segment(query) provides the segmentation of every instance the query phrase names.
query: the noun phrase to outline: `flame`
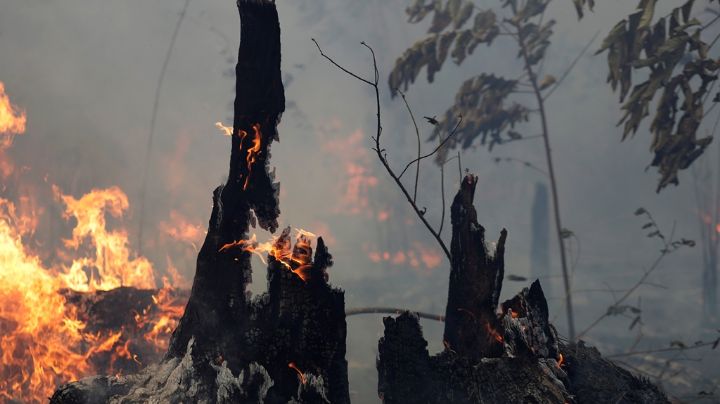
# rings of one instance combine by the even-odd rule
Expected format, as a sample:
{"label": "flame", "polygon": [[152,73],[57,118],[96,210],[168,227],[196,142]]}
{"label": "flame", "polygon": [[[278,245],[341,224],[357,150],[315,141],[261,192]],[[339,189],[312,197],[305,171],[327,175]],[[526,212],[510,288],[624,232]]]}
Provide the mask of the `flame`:
{"label": "flame", "polygon": [[294,362],[290,362],[289,364],[288,362],[288,367],[292,369],[298,374],[298,378],[302,384],[306,384],[306,380],[303,372],[298,368]]}
{"label": "flame", "polygon": [[136,316],[136,327],[108,332],[88,332],[83,314],[78,311],[77,306],[69,304],[61,292],[69,289],[81,292],[107,290],[121,285],[147,289],[155,287],[152,265],[144,257],[131,258],[125,230],[107,230],[106,214],[119,218],[128,207],[127,196],[118,188],[93,191],[77,199],[63,194],[55,186],[54,191],[65,208],[65,216],[75,221],[72,237],[64,242],[65,249],[57,252],[59,257],[69,259],[71,265],[59,264],[48,266],[23,243],[23,239],[32,236],[37,220],[29,220],[11,201],[0,198],[0,310],[0,401],[18,401],[32,403],[45,401],[58,384],[94,374],[93,358],[108,355],[111,370],[122,359],[141,365],[141,358],[133,351],[134,335],[147,341],[159,355],[166,348],[169,335],[183,311],[183,303],[173,297],[172,288],[165,279],[163,288],[154,297],[154,305]]}
{"label": "flame", "polygon": [[426,272],[430,272],[441,265],[443,260],[442,256],[435,248],[429,247],[420,242],[412,242],[412,248],[406,250],[390,251],[381,251],[371,250],[367,245],[363,247],[366,251],[370,260],[374,263],[387,262],[397,265],[406,265],[414,269],[422,269]]}
{"label": "flame", "polygon": [[[90,316],[82,304],[67,301],[66,296],[92,299],[100,295],[85,295],[81,293],[109,290],[123,285],[144,289],[156,288],[153,266],[146,258],[135,256],[129,248],[127,232],[121,228],[110,230],[108,221],[118,223],[129,208],[128,198],[120,188],[96,189],[78,198],[64,194],[54,185],[52,189],[64,217],[74,225],[70,237],[62,242],[54,255],[51,247],[35,252],[30,246],[43,246],[35,239],[37,226],[45,221],[40,215],[59,210],[38,205],[31,188],[22,183],[17,185],[16,201],[0,197],[0,402],[47,403],[47,398],[59,384],[98,373],[120,374],[126,362],[140,366],[143,362],[134,348],[143,343],[143,352],[160,356],[167,346],[169,333],[182,313],[184,303],[177,300],[168,281],[155,296],[153,304],[135,317],[136,324],[131,323],[110,331],[90,331],[87,322]],[[12,145],[13,136],[25,132],[26,113],[11,104],[0,81],[0,133],[9,135],[0,137],[0,173],[6,181],[15,168],[3,153]],[[168,273],[179,279],[177,271],[168,267]],[[47,174],[42,184],[48,184]]]}
{"label": "flame", "polygon": [[557,367],[560,368],[564,365],[565,362],[564,357],[561,352],[560,354],[559,352],[559,356],[557,360]]}
{"label": "flame", "polygon": [[81,246],[88,245],[95,248],[95,257],[84,257],[73,260],[72,264],[62,276],[69,287],[74,290],[88,292],[98,290],[107,290],[123,286],[130,286],[142,289],[152,289],[156,286],[153,271],[152,264],[144,257],[131,258],[127,232],[123,230],[107,231],[105,213],[119,219],[129,207],[128,198],[120,188],[114,187],[102,190],[95,189],[78,199],[61,193],[58,188],[54,187],[55,193],[65,206],[64,216],[68,219],[74,218],[77,223],[72,233],[72,238],[65,241],[65,246],[77,251]]}
{"label": "flame", "polygon": [[0,82],[0,133],[7,134],[21,134],[25,132],[26,128],[26,113],[22,110],[12,104],[8,96],[5,92],[5,88],[3,82]]}
{"label": "flame", "polygon": [[317,237],[315,234],[303,229],[295,229],[296,235],[296,242],[293,248],[290,235],[290,228],[288,227],[282,232],[280,236],[273,236],[270,241],[259,243],[257,237],[254,233],[249,240],[239,240],[223,245],[219,251],[223,252],[234,248],[238,248],[244,251],[252,253],[258,256],[264,264],[268,264],[263,254],[266,254],[272,257],[290,271],[297,275],[302,280],[307,282],[312,264],[312,240]]}
{"label": "flame", "polygon": [[[247,150],[247,155],[246,159],[247,165],[247,173],[243,187],[243,190],[247,189],[252,171],[253,165],[257,160],[261,147],[262,135],[260,125],[256,123],[252,125],[253,131],[253,137],[251,141],[252,146]],[[240,129],[239,134],[241,138],[241,150],[245,139],[249,134],[245,131]]]}
{"label": "flame", "polygon": [[221,121],[220,123],[219,121],[215,123],[215,127],[219,129],[223,134],[224,135],[229,137],[232,136],[233,132],[233,128],[231,127],[225,126]]}

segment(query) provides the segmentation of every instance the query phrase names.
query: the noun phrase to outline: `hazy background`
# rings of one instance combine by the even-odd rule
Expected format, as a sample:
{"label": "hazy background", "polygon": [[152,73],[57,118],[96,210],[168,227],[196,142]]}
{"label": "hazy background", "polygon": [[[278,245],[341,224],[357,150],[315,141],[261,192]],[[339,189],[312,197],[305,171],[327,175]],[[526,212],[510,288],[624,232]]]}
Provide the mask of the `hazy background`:
{"label": "hazy background", "polygon": [[[346,290],[346,307],[393,306],[443,314],[446,300],[448,265],[369,149],[375,123],[371,89],[344,75],[321,58],[310,38],[316,38],[326,53],[351,70],[370,77],[372,65],[361,40],[375,48],[384,82],[397,57],[425,32],[426,24],[409,25],[404,12],[408,0],[302,0],[278,2],[283,36],[283,61],[288,107],[280,127],[280,142],[273,145],[271,161],[281,182],[281,222],[325,235],[336,262],[329,275],[332,283]],[[28,131],[17,138],[10,154],[27,171],[77,197],[94,188],[118,185],[130,196],[131,209],[124,221],[134,244],[137,239],[139,196],[155,88],[167,47],[184,1],[3,0],[0,4],[0,78],[14,103],[28,110]],[[582,247],[572,244],[577,329],[582,330],[613,303],[609,292],[582,292],[587,289],[626,288],[636,282],[660,251],[658,240],[646,238],[642,220],[632,214],[640,205],[651,211],[665,232],[697,240],[698,218],[690,171],[681,172],[681,185],[655,194],[657,174],[650,168],[649,135],[644,127],[634,139],[620,143],[618,99],[605,84],[605,59],[590,52],[580,61],[570,77],[549,100],[548,111],[564,226],[576,233]],[[179,33],[160,98],[147,199],[146,243],[142,248],[163,274],[168,256],[189,280],[194,272],[194,246],[168,243],[162,226],[182,218],[203,229],[211,211],[211,190],[223,181],[227,169],[229,142],[213,125],[217,121],[231,124],[239,21],[234,0],[192,1]],[[480,177],[475,200],[480,220],[492,241],[504,226],[509,231],[505,272],[529,277],[530,212],[535,184],[544,176],[520,164],[492,162],[495,156],[526,160],[545,168],[540,139],[499,146],[491,153],[481,147],[463,153],[462,165]],[[629,303],[636,304],[641,296],[646,348],[666,346],[675,338],[688,343],[717,334],[702,316],[700,248],[679,251],[667,258],[651,280],[670,289],[642,288]],[[558,20],[544,71],[559,76],[596,32],[601,33],[592,50],[597,49],[604,34],[636,6],[631,0],[606,0],[579,23],[570,0],[554,0],[545,16]],[[519,71],[515,47],[502,37],[491,49],[481,45],[461,69],[448,62],[430,86],[424,77],[406,93],[416,115],[440,116],[451,103],[460,82],[483,71]],[[376,340],[383,334],[381,315],[348,317],[348,345],[353,403],[376,403]],[[394,166],[403,167],[413,154],[416,139],[402,101],[390,100],[386,84],[382,100],[385,147]],[[604,321],[586,338],[606,353],[627,350],[635,336],[626,317]],[[432,221],[439,221],[440,197],[438,170],[428,159],[422,167],[421,202]],[[681,361],[685,375],[718,380],[717,355],[705,350],[689,353]],[[556,240],[550,240],[554,278],[542,280],[552,284],[551,306],[559,331],[566,334]],[[442,349],[442,323],[422,322],[433,353]],[[416,267],[376,259],[385,252],[419,256]],[[457,188],[458,173],[453,161],[445,174],[448,204]],[[503,298],[518,292],[526,283],[505,282]],[[258,265],[253,290],[264,290],[264,268]],[[714,164],[718,153],[714,144],[699,163]],[[695,378],[689,391],[711,390]],[[658,13],[680,2],[667,0]],[[497,6],[497,1],[477,1],[478,5]],[[432,128],[424,123],[420,129],[428,136]]]}

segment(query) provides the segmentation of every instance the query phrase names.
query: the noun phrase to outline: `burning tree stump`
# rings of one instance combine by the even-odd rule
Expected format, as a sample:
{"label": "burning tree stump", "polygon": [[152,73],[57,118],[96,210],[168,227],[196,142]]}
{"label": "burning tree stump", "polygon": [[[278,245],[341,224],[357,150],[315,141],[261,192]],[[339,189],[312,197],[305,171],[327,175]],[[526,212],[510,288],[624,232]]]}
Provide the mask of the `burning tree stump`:
{"label": "burning tree stump", "polygon": [[246,288],[252,277],[251,258],[253,247],[248,235],[249,227],[257,225],[272,232],[278,228],[278,186],[268,168],[271,142],[278,139],[277,126],[285,104],[280,68],[280,30],[277,11],[273,0],[238,0],[241,23],[241,41],[236,71],[237,77],[231,159],[228,181],[213,192],[213,206],[206,238],[198,256],[195,278],[185,312],[173,334],[164,361],[136,375],[124,377],[95,377],[62,386],[50,401],[54,403],[128,402],[185,402],[350,403],[345,354],[346,327],[344,309],[344,292],[328,285],[327,269],[333,264],[322,238],[318,238],[314,257],[310,238],[300,233],[293,248],[289,227],[276,239],[269,253],[268,272],[268,292],[253,299]]}
{"label": "burning tree stump", "polygon": [[538,281],[498,306],[504,271],[504,252],[507,233],[504,229],[493,250],[486,245],[483,227],[479,225],[473,199],[477,178],[467,175],[451,207],[452,233],[451,251],[452,257],[444,336],[445,350],[434,356],[429,355],[418,317],[408,312],[394,318],[384,318],[385,332],[379,343],[379,355],[377,365],[379,376],[378,392],[385,403],[646,403],[668,403],[667,398],[654,386],[601,358],[598,352],[581,344],[562,345],[553,326],[549,322],[549,311],[543,291]]}

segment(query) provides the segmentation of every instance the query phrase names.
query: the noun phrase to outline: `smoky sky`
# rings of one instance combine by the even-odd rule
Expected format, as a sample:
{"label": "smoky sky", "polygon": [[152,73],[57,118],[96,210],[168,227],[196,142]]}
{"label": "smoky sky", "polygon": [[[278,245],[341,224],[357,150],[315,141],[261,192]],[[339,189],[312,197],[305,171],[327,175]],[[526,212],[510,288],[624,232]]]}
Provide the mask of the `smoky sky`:
{"label": "smoky sky", "polygon": [[[330,271],[330,282],[345,289],[347,307],[382,305],[442,313],[445,308],[448,262],[431,269],[371,261],[369,252],[406,250],[418,245],[438,251],[370,150],[375,122],[372,89],[337,70],[321,57],[310,38],[315,38],[329,56],[360,75],[371,77],[372,62],[361,40],[375,48],[382,77],[383,142],[393,166],[401,169],[414,155],[416,137],[403,103],[390,98],[386,79],[396,60],[409,45],[424,36],[428,24],[408,25],[404,11],[409,1],[306,0],[278,2],[283,39],[283,67],[288,107],[280,126],[280,143],[273,143],[271,163],[281,184],[281,223],[326,234],[336,264]],[[14,161],[77,197],[93,189],[118,185],[130,196],[131,208],[124,222],[133,242],[138,228],[138,200],[155,89],[167,47],[184,1],[3,0],[0,6],[0,78],[14,103],[28,111],[28,133],[17,137],[12,152]],[[593,56],[604,34],[635,7],[634,1],[614,0],[599,3],[594,11],[578,22],[571,0],[553,0],[545,17],[558,20],[543,72],[558,77],[598,31],[595,43],[548,102],[548,116],[563,222],[578,238],[571,246],[574,290],[627,288],[640,277],[660,251],[659,241],[645,237],[642,219],[632,215],[639,206],[649,209],[665,232],[692,239],[698,238],[698,215],[690,169],[680,173],[680,185],[655,194],[658,176],[650,164],[650,137],[646,125],[623,143],[617,123],[621,115],[616,94],[605,83],[607,71],[604,55]],[[214,126],[215,121],[231,124],[239,25],[235,2],[229,0],[191,1],[178,36],[162,89],[152,156],[147,204],[147,255],[162,269],[169,253],[158,240],[159,225],[175,211],[203,226],[209,217],[212,189],[225,179],[230,143]],[[495,157],[510,157],[546,167],[540,139],[497,146],[492,152],[479,145],[462,153],[462,166],[480,177],[474,202],[490,242],[507,227],[506,273],[529,277],[530,230],[533,189],[547,178],[522,164],[493,162]],[[643,287],[632,302],[643,306],[644,333],[660,344],[675,338],[698,339],[710,332],[701,328],[701,256],[699,248],[682,250],[667,258],[651,280],[669,289]],[[424,71],[406,94],[416,116],[442,116],[463,80],[480,73],[520,74],[521,66],[511,39],[500,38],[490,47],[480,45],[468,62],[459,67],[447,62],[433,84],[426,83]],[[351,386],[354,403],[378,403],[374,365],[378,338],[382,333],[381,316],[348,318]],[[432,223],[440,222],[440,179],[436,165],[427,159],[421,167],[420,202]],[[587,338],[607,351],[624,349],[634,337],[627,319],[610,319]],[[578,329],[583,329],[613,302],[608,292],[576,292]],[[552,283],[551,307],[559,331],[565,334],[557,241],[550,239]],[[367,205],[346,200],[347,162],[356,164],[377,181],[358,185],[367,191]],[[423,323],[433,353],[442,347],[441,324]],[[452,163],[446,173],[446,200],[449,205],[460,177]],[[718,150],[713,144],[697,164],[715,168]],[[191,279],[194,269],[191,255],[180,260],[180,271]],[[256,267],[253,292],[264,289],[264,268]],[[525,283],[505,282],[503,297],[516,293]],[[519,129],[529,136],[540,132],[536,119]],[[426,140],[433,128],[421,122],[421,134]],[[663,1],[657,13],[667,12],[674,1]],[[387,220],[376,220],[379,211],[391,212]],[[479,6],[496,6],[496,1],[477,1]],[[711,131],[706,123],[700,134]]]}

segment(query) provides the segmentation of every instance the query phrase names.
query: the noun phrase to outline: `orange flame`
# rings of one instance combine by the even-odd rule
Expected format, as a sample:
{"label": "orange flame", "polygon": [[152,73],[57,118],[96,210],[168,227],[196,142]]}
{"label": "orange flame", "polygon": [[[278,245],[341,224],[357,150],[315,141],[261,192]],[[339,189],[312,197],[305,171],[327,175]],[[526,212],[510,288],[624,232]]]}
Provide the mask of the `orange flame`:
{"label": "orange flame", "polygon": [[11,102],[5,91],[4,83],[0,82],[0,133],[9,134],[21,134],[25,132],[26,128],[26,113],[15,106]]}
{"label": "orange flame", "polygon": [[261,243],[257,241],[257,237],[254,233],[249,240],[240,240],[229,243],[222,246],[219,251],[223,252],[233,248],[239,248],[244,251],[256,254],[265,265],[267,262],[263,254],[267,254],[275,259],[305,282],[307,282],[309,276],[309,272],[312,267],[312,240],[318,236],[308,231],[301,229],[295,229],[296,233],[296,243],[293,248],[289,233],[291,228],[286,228],[279,237],[273,237],[270,241]]}
{"label": "orange flame", "polygon": [[306,381],[305,377],[302,371],[298,368],[294,362],[290,362],[288,365],[288,367],[292,369],[298,374],[298,378],[303,385],[304,383],[305,385]]}
{"label": "orange flame", "polygon": [[218,121],[218,122],[215,123],[216,128],[217,128],[226,136],[232,136],[233,132],[233,129],[234,128],[225,126],[223,123]]}
{"label": "orange flame", "polygon": [[560,354],[559,352],[559,356],[557,360],[557,367],[560,368],[564,365],[565,362],[564,357],[561,352]]}
{"label": "orange flame", "polygon": [[[248,172],[247,173],[243,187],[243,190],[247,189],[252,171],[253,165],[257,160],[260,151],[262,138],[262,134],[260,129],[260,125],[256,123],[252,125],[253,131],[252,145],[247,151],[247,155],[246,159]],[[241,140],[241,148],[244,140],[248,134],[246,131],[242,130],[239,133]]]}
{"label": "orange flame", "polygon": [[[65,241],[66,250],[57,252],[63,258],[74,252],[76,256],[68,259],[72,264],[46,267],[38,256],[29,251],[22,239],[33,233],[33,228],[17,212],[12,202],[0,198],[0,314],[0,401],[18,401],[32,403],[45,401],[59,383],[78,379],[94,373],[92,358],[100,354],[109,354],[111,369],[120,358],[142,364],[140,357],[131,351],[132,335],[138,335],[150,342],[158,354],[167,347],[167,340],[183,310],[183,303],[173,300],[170,293],[172,289],[168,284],[154,296],[155,305],[136,317],[137,330],[124,329],[109,333],[94,333],[87,331],[85,322],[75,306],[68,303],[60,292],[67,289],[84,292],[110,289],[121,285],[148,288],[155,288],[152,265],[143,257],[131,258],[126,233],[120,230],[108,231],[105,214],[118,217],[128,208],[126,195],[118,188],[94,191],[78,199],[61,194],[56,187],[55,192],[65,205],[65,216],[76,221],[71,238]],[[84,256],[78,252],[88,250],[90,254]]]}
{"label": "orange flame", "polygon": [[96,256],[74,259],[71,266],[61,276],[70,288],[77,291],[107,290],[123,286],[129,286],[145,289],[155,289],[155,282],[152,265],[145,257],[130,258],[128,235],[124,230],[109,231],[106,228],[106,212],[119,219],[130,206],[126,195],[119,187],[113,187],[103,190],[93,190],[79,199],[61,194],[57,187],[53,187],[55,192],[65,205],[65,218],[75,218],[77,223],[73,231],[71,239],[65,240],[65,247],[77,250],[86,243],[94,248]]}

